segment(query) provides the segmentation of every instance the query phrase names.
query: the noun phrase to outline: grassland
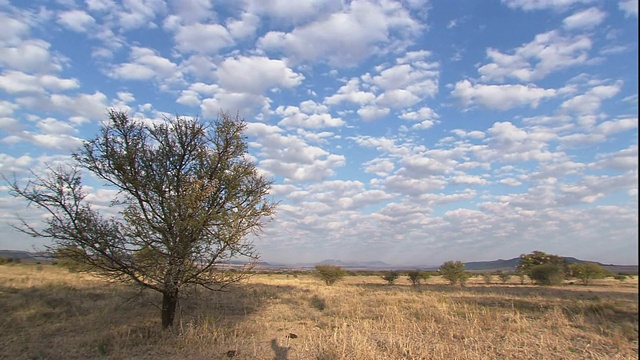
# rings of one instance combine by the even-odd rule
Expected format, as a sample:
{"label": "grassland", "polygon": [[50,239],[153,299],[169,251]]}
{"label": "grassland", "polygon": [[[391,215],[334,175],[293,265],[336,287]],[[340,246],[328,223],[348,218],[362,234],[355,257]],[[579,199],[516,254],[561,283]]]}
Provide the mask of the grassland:
{"label": "grassland", "polygon": [[485,285],[483,278],[472,278],[467,287],[449,286],[442,278],[433,277],[420,287],[412,287],[404,277],[391,286],[376,276],[352,276],[329,288],[309,275],[258,275],[226,292],[207,293],[192,291],[180,302],[179,317],[173,330],[161,331],[157,295],[147,292],[140,294],[130,288],[51,266],[7,265],[0,267],[0,359],[347,359],[636,359],[638,355],[638,280],[636,276],[622,282],[612,279],[597,280],[590,286],[574,285],[541,288],[529,284],[521,285],[515,277],[511,283]]}

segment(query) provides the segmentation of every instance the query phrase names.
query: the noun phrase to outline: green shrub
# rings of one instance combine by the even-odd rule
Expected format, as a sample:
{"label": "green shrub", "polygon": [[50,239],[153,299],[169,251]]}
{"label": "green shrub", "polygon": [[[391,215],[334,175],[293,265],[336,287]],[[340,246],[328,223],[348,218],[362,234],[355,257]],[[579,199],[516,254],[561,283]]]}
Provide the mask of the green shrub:
{"label": "green shrub", "polygon": [[343,268],[339,266],[327,265],[315,265],[315,275],[323,281],[326,285],[330,286],[345,277],[347,273]]}
{"label": "green shrub", "polygon": [[390,271],[385,273],[380,277],[383,279],[389,283],[389,284],[393,284],[398,278],[401,275],[396,271]]}
{"label": "green shrub", "polygon": [[511,279],[512,275],[511,273],[507,272],[497,271],[497,275],[504,285],[505,284]]}
{"label": "green shrub", "polygon": [[546,286],[551,285],[560,285],[564,279],[564,276],[562,266],[556,264],[550,263],[543,264],[534,266],[529,269],[529,277],[533,280],[535,284],[540,285]]}
{"label": "green shrub", "polygon": [[571,275],[581,280],[581,282],[585,285],[589,284],[591,280],[596,279],[601,279],[606,277],[610,273],[599,264],[590,262],[586,262],[584,263],[574,263],[569,265],[569,270],[571,273]]}
{"label": "green shrub", "polygon": [[487,284],[491,284],[492,282],[492,274],[490,273],[483,273],[482,275],[484,283]]}
{"label": "green shrub", "polygon": [[464,264],[460,261],[446,261],[439,269],[439,271],[442,276],[449,281],[451,285],[455,285],[458,281],[462,287],[465,285],[467,280],[471,277],[470,273],[466,272]]}
{"label": "green shrub", "polygon": [[422,280],[427,280],[430,276],[430,274],[428,273],[417,270],[412,270],[414,271],[409,271],[407,272],[407,276],[410,282],[411,282],[413,286],[419,286]]}
{"label": "green shrub", "polygon": [[617,274],[613,275],[613,278],[620,281],[621,282],[625,281],[627,277],[625,274]]}

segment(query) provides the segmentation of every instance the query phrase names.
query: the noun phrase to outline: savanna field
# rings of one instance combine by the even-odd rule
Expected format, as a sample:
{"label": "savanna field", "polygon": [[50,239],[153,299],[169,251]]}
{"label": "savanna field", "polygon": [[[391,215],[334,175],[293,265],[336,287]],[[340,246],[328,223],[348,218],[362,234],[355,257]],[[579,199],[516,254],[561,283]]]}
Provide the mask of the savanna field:
{"label": "savanna field", "polygon": [[621,281],[610,278],[594,281],[592,285],[534,286],[527,279],[523,286],[516,276],[504,285],[496,276],[488,285],[481,276],[471,278],[466,287],[452,286],[438,276],[432,277],[419,286],[412,286],[404,275],[391,286],[378,276],[349,276],[330,287],[311,275],[259,274],[222,292],[189,291],[181,301],[174,329],[163,331],[160,325],[159,295],[149,292],[138,293],[135,289],[49,265],[22,265],[0,265],[0,359],[367,359],[636,359],[638,355],[638,277],[634,276]]}

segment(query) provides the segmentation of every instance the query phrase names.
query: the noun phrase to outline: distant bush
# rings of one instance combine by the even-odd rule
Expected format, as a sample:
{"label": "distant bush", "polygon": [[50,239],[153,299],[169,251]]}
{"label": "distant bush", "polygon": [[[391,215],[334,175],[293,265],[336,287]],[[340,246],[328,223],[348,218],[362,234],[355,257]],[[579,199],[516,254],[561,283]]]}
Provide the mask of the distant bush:
{"label": "distant bush", "polygon": [[591,280],[596,279],[601,279],[606,277],[610,273],[604,268],[596,263],[588,262],[583,263],[574,263],[569,265],[569,270],[571,275],[581,280],[581,282],[585,285],[589,284]]}
{"label": "distant bush", "polygon": [[546,286],[551,285],[560,285],[564,279],[564,276],[562,266],[556,264],[548,263],[543,264],[534,266],[529,269],[529,277],[533,280],[535,284],[540,285]]}
{"label": "distant bush", "polygon": [[420,285],[421,281],[429,279],[431,275],[428,273],[422,271],[416,270],[412,270],[414,271],[409,271],[407,272],[407,276],[409,280],[412,284],[414,286],[416,286]]}
{"label": "distant bush", "polygon": [[343,268],[339,266],[327,265],[315,265],[315,275],[323,281],[326,285],[330,286],[345,277],[347,273]]}
{"label": "distant bush", "polygon": [[384,273],[381,277],[382,279],[386,281],[390,284],[392,284],[399,278],[400,274],[396,271],[391,271]]}
{"label": "distant bush", "polygon": [[512,275],[512,274],[508,272],[504,272],[499,270],[499,271],[496,272],[497,275],[502,282],[504,284],[505,284],[511,279]]}
{"label": "distant bush", "polygon": [[625,281],[627,277],[625,274],[617,274],[613,275],[613,278],[620,281],[621,282]]}
{"label": "distant bush", "polygon": [[449,281],[452,286],[459,282],[461,286],[465,285],[467,280],[470,278],[470,275],[467,271],[466,273],[464,264],[460,261],[448,261],[439,267],[439,271],[442,276]]}
{"label": "distant bush", "polygon": [[492,282],[492,274],[490,273],[483,273],[482,275],[484,283],[487,284],[491,284]]}
{"label": "distant bush", "polygon": [[317,296],[318,295],[314,295],[310,300],[310,305],[320,311],[323,311],[326,307],[326,300]]}

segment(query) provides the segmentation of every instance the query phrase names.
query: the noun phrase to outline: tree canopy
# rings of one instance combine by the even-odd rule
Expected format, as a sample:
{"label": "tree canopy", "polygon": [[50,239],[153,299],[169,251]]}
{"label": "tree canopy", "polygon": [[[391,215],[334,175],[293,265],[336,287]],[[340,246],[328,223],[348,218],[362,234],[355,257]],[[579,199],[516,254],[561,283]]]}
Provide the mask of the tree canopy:
{"label": "tree canopy", "polygon": [[[33,174],[34,178],[22,185],[16,180],[9,183],[12,194],[25,199],[48,212],[44,227],[24,222],[18,229],[30,235],[52,239],[54,248],[74,248],[79,250],[65,254],[98,274],[113,279],[134,284],[163,293],[162,327],[172,326],[180,291],[190,284],[216,290],[241,279],[242,272],[230,271],[223,265],[230,259],[242,257],[252,260],[258,259],[253,246],[246,236],[257,233],[274,212],[275,204],[267,198],[271,182],[259,173],[247,156],[247,142],[242,133],[246,126],[244,120],[222,113],[213,123],[194,118],[178,116],[156,123],[133,119],[122,111],[109,110],[109,118],[96,137],[83,143],[83,147],[73,154],[74,165],[52,168],[44,175]],[[91,204],[82,183],[82,172],[87,172],[119,191],[106,211]]]}

